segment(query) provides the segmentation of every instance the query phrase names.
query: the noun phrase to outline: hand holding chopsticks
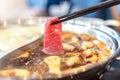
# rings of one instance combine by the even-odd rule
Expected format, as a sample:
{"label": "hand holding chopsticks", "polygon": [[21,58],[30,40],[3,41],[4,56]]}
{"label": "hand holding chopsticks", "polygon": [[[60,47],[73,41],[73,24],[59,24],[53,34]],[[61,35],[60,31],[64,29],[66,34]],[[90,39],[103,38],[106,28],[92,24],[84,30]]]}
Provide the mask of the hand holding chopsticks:
{"label": "hand holding chopsticks", "polygon": [[120,0],[109,0],[102,2],[98,4],[84,9],[79,11],[77,11],[73,13],[69,14],[59,17],[60,20],[57,22],[52,23],[54,24],[58,24],[56,23],[62,22],[75,18],[88,14],[93,12],[107,8],[108,8],[115,5],[120,4]]}

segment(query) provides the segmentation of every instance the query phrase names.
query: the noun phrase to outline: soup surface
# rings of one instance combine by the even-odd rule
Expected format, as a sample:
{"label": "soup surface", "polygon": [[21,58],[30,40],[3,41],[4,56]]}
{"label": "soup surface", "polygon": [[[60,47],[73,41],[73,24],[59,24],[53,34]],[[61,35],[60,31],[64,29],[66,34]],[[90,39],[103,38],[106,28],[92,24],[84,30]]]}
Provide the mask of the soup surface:
{"label": "soup surface", "polygon": [[85,66],[85,65],[99,62],[103,61],[108,58],[111,54],[109,53],[111,52],[105,44],[106,43],[104,43],[100,41],[96,38],[88,34],[78,34],[70,32],[67,32],[63,31],[62,34],[62,43],[64,51],[64,54],[59,56],[51,56],[46,54],[42,51],[43,47],[43,43],[38,44],[38,46],[31,50],[29,50],[25,52],[20,54],[21,55],[16,55],[16,57],[11,58],[10,61],[6,61],[8,62],[7,66],[0,70],[0,76],[28,76],[40,78],[46,78],[59,77],[64,74],[69,73],[71,70]]}

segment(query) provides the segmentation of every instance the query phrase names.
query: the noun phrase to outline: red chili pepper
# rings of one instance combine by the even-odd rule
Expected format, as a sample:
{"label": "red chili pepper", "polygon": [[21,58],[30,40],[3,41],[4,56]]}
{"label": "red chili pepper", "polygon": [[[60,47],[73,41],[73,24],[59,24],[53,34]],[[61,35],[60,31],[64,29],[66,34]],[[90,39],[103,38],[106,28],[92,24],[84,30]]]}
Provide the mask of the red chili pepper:
{"label": "red chili pepper", "polygon": [[62,39],[62,24],[60,23],[52,25],[53,22],[59,21],[60,20],[56,17],[51,18],[47,19],[47,22],[45,26],[44,41],[44,49],[43,50],[46,54],[51,55],[59,55],[63,54],[64,50],[63,52]]}

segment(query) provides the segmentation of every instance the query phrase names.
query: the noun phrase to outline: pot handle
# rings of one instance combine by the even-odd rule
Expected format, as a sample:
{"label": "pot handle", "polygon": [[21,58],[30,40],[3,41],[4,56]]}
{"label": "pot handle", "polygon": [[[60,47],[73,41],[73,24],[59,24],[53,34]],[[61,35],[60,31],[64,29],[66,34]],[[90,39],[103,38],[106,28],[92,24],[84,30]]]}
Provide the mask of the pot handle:
{"label": "pot handle", "polygon": [[120,27],[120,22],[116,20],[111,19],[109,20],[105,20],[105,23],[104,24],[108,26]]}
{"label": "pot handle", "polygon": [[112,20],[108,20],[104,21],[104,25],[108,26],[113,29],[120,33],[120,22],[116,20],[110,19]]}

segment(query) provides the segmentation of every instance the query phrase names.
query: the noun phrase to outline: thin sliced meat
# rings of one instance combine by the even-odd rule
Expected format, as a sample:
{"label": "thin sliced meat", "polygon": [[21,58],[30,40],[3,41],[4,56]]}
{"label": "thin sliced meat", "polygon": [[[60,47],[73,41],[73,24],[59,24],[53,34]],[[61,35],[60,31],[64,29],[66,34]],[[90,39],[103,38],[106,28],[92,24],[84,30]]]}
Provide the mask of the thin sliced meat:
{"label": "thin sliced meat", "polygon": [[46,54],[51,55],[59,55],[63,54],[64,50],[63,52],[62,39],[62,24],[60,23],[52,25],[51,24],[56,21],[58,21],[60,20],[56,17],[52,18],[49,18],[47,21],[46,25],[45,26],[44,41],[44,49],[43,50]]}

